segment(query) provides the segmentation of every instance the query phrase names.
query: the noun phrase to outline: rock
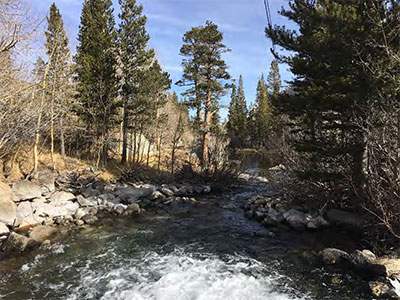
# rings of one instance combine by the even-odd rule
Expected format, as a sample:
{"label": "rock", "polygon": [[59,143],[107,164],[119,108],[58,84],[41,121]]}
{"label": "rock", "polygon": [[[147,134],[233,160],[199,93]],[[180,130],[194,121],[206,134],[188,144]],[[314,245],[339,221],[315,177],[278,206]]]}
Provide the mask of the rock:
{"label": "rock", "polygon": [[117,214],[120,215],[122,215],[125,211],[127,208],[127,206],[122,204],[119,204],[115,206],[113,211]]}
{"label": "rock", "polygon": [[280,223],[284,221],[284,218],[282,214],[275,209],[273,208],[269,208],[267,214],[268,217],[272,220],[277,223]]}
{"label": "rock", "polygon": [[332,224],[336,225],[336,226],[344,228],[344,229],[357,230],[357,231],[362,230],[364,224],[364,220],[359,216],[355,214],[348,212],[336,209],[332,209],[328,211],[326,216],[328,221]]}
{"label": "rock", "polygon": [[[73,204],[70,204],[65,207],[62,205],[66,203],[64,202],[57,205],[53,203],[32,203],[32,208],[35,212],[35,214],[41,217],[48,217],[53,218],[55,217],[71,215],[74,211],[73,205],[75,208],[75,210],[79,207],[77,203]],[[68,201],[67,203],[72,203]]]}
{"label": "rock", "polygon": [[41,224],[43,223],[44,219],[40,214],[40,212],[36,212],[33,207],[33,205],[37,205],[30,202],[21,202],[18,204],[17,211],[17,218],[16,225],[17,225],[22,228],[25,227],[29,226],[29,227]]}
{"label": "rock", "polygon": [[154,191],[154,189],[152,188],[137,188],[130,187],[126,188],[119,188],[116,193],[117,193],[122,203],[123,202],[130,203],[130,204],[134,203],[138,200],[140,199],[149,197]]}
{"label": "rock", "polygon": [[14,196],[11,189],[8,184],[1,182],[0,183],[0,202],[5,201],[14,201]]}
{"label": "rock", "polygon": [[73,216],[76,220],[81,220],[86,214],[85,210],[81,208],[79,208],[79,210],[78,208]]}
{"label": "rock", "polygon": [[49,199],[50,202],[61,203],[67,201],[76,199],[75,195],[71,193],[63,191],[59,191],[52,194]]}
{"label": "rock", "polygon": [[77,199],[77,201],[81,207],[91,207],[96,206],[97,200],[93,198],[87,199],[81,195],[78,195],[76,199]]}
{"label": "rock", "polygon": [[370,264],[374,264],[377,258],[376,258],[375,254],[368,250],[364,250],[360,251],[361,250],[355,250],[351,255],[351,260],[353,264],[357,265]]}
{"label": "rock", "polygon": [[0,222],[0,236],[3,236],[8,234],[9,232],[9,230],[5,223]]}
{"label": "rock", "polygon": [[261,221],[264,220],[265,216],[266,217],[265,213],[260,211],[256,211],[254,217],[257,221]]}
{"label": "rock", "polygon": [[41,225],[39,226],[33,227],[30,231],[28,237],[38,242],[43,242],[46,240],[47,240],[57,232],[56,228],[49,226]]}
{"label": "rock", "polygon": [[327,221],[321,216],[317,216],[308,221],[307,226],[306,224],[307,229],[314,230],[318,230],[322,228],[327,227],[330,225],[328,221]]}
{"label": "rock", "polygon": [[86,198],[88,198],[98,196],[102,193],[100,190],[97,190],[91,187],[87,187],[83,189],[79,192]]}
{"label": "rock", "polygon": [[89,214],[88,214],[86,215],[82,218],[82,221],[86,222],[85,223],[85,224],[92,225],[96,223],[98,219],[97,218],[96,216]]}
{"label": "rock", "polygon": [[173,185],[169,184],[171,185],[166,185],[165,187],[172,191],[174,194],[175,195],[179,193],[179,189],[174,185]]}
{"label": "rock", "polygon": [[46,198],[43,197],[39,197],[39,198],[32,199],[34,200],[31,202],[36,203],[46,203],[47,199],[46,201]]}
{"label": "rock", "polygon": [[82,226],[86,223],[82,220],[75,220],[75,225],[80,226]]}
{"label": "rock", "polygon": [[203,186],[203,193],[206,194],[211,193],[211,187],[206,185],[207,186]]}
{"label": "rock", "polygon": [[173,191],[165,187],[162,187],[160,190],[161,193],[168,197],[174,196],[176,194]]}
{"label": "rock", "polygon": [[11,232],[8,237],[4,242],[2,246],[2,254],[6,256],[12,254],[19,253],[23,252],[28,249],[33,248],[40,245],[40,244],[35,241],[34,240],[16,233],[15,232]]}
{"label": "rock", "polygon": [[36,198],[40,197],[42,196],[42,192],[40,187],[36,184],[32,182],[24,180],[25,181],[20,181],[15,183],[13,186],[12,190],[15,196],[15,200],[18,201],[30,200]]}
{"label": "rock", "polygon": [[269,171],[285,171],[287,169],[284,165],[280,164],[279,165],[269,168]]}
{"label": "rock", "polygon": [[136,203],[129,205],[127,209],[128,214],[138,214],[142,211],[141,210],[140,206]]}
{"label": "rock", "polygon": [[374,263],[384,268],[384,271],[383,271],[386,277],[390,277],[394,275],[400,275],[400,259],[382,258],[378,259],[377,259]]}
{"label": "rock", "polygon": [[[104,193],[106,194],[102,194],[99,196],[99,200],[100,199],[110,202],[114,203],[116,198],[113,194],[109,193]],[[119,204],[117,203],[116,203],[114,204]]]}
{"label": "rock", "polygon": [[277,225],[277,222],[267,215],[263,220],[262,222],[265,226],[269,227],[272,226],[272,227]]}
{"label": "rock", "polygon": [[154,191],[149,197],[150,200],[165,199],[165,195],[163,194],[159,191]]}
{"label": "rock", "polygon": [[195,193],[200,194],[202,194],[204,189],[203,188],[202,186],[195,186],[193,189]]}
{"label": "rock", "polygon": [[13,195],[11,192],[10,188],[6,184],[0,183],[0,222],[4,223],[7,225],[13,225],[16,218],[16,205],[13,200]]}
{"label": "rock", "polygon": [[51,193],[55,191],[55,178],[54,174],[50,171],[41,171],[39,172],[38,172],[36,176],[35,175],[38,184],[41,186],[42,193],[45,194]]}
{"label": "rock", "polygon": [[296,230],[300,231],[304,230],[307,224],[311,218],[310,216],[299,211],[295,209],[292,209],[283,214],[284,218],[291,227]]}
{"label": "rock", "polygon": [[333,248],[326,248],[320,252],[320,256],[325,264],[332,265],[350,261],[351,257],[350,256],[347,252],[337,249]]}

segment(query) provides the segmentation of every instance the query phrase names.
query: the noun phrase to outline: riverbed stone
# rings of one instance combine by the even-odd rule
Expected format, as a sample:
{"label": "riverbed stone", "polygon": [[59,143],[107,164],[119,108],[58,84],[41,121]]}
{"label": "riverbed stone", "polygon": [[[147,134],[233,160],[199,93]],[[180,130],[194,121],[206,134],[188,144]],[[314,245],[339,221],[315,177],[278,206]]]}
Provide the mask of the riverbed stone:
{"label": "riverbed stone", "polygon": [[76,199],[76,196],[73,194],[69,192],[61,191],[57,191],[50,196],[49,200],[50,202],[59,203],[63,203],[63,202]]}
{"label": "riverbed stone", "polygon": [[318,230],[322,228],[328,227],[330,225],[328,221],[326,220],[321,216],[317,216],[309,220],[306,225],[307,229],[312,230]]}
{"label": "riverbed stone", "polygon": [[283,216],[286,221],[292,228],[296,230],[301,231],[305,229],[307,224],[311,218],[312,217],[298,210],[294,209],[290,209],[290,210],[284,213]]}
{"label": "riverbed stone", "polygon": [[324,263],[330,265],[338,264],[341,263],[345,262],[349,262],[351,258],[349,254],[346,252],[342,250],[333,248],[326,248],[320,252],[320,256]]}
{"label": "riverbed stone", "polygon": [[87,198],[98,196],[103,193],[99,190],[95,189],[91,187],[86,187],[80,190],[80,194]]}
{"label": "riverbed stone", "polygon": [[9,228],[4,223],[0,222],[0,236],[3,236],[9,233]]}
{"label": "riverbed stone", "polygon": [[141,212],[141,208],[140,208],[139,204],[135,203],[130,205],[129,205],[127,209],[127,213],[130,214],[139,214]]}
{"label": "riverbed stone", "polygon": [[203,193],[206,194],[207,194],[211,193],[211,187],[207,185],[204,185],[203,188]]}
{"label": "riverbed stone", "polygon": [[127,206],[122,204],[119,204],[115,206],[113,210],[116,214],[121,215],[124,213],[127,208]]}
{"label": "riverbed stone", "polygon": [[12,190],[15,196],[15,201],[22,201],[29,200],[40,197],[42,196],[42,192],[40,186],[32,182],[25,180],[24,181],[20,181],[15,183],[13,186]]}
{"label": "riverbed stone", "polygon": [[147,187],[140,188],[129,187],[125,188],[121,188],[117,189],[116,193],[120,199],[122,203],[127,203],[131,204],[136,202],[140,199],[148,197],[154,192],[154,188],[145,188]]}
{"label": "riverbed stone", "polygon": [[166,187],[161,187],[160,190],[161,193],[168,197],[174,196],[175,194],[172,190]]}
{"label": "riverbed stone", "polygon": [[90,214],[86,214],[88,215],[83,216],[81,220],[85,222],[85,224],[92,225],[96,223],[98,219],[96,216]]}
{"label": "riverbed stone", "polygon": [[54,173],[48,170],[44,170],[46,171],[41,171],[37,173],[35,177],[37,182],[40,186],[42,191],[42,194],[46,194],[51,193],[55,191],[55,178]]}
{"label": "riverbed stone", "polygon": [[400,274],[400,259],[386,258],[378,258],[374,263],[383,267],[384,267],[384,273],[386,277],[397,276],[399,276]]}
{"label": "riverbed stone", "polygon": [[[0,222],[4,223],[7,225],[13,225],[15,221],[16,217],[16,212],[17,210],[16,205],[13,200],[13,195],[12,195],[8,186],[2,188],[0,182],[0,218]],[[1,194],[3,192],[5,193]]]}
{"label": "riverbed stone", "polygon": [[57,229],[51,226],[41,225],[34,227],[30,230],[28,237],[38,242],[44,242],[44,241],[49,239],[56,234],[57,230]]}
{"label": "riverbed stone", "polygon": [[149,196],[149,200],[165,199],[167,197],[164,194],[159,191],[155,191]]}

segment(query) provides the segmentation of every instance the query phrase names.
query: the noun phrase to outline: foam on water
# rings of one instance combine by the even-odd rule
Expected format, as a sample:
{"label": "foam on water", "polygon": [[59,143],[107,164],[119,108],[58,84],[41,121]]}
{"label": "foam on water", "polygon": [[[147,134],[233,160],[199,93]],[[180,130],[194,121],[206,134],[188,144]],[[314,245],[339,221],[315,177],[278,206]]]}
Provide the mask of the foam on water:
{"label": "foam on water", "polygon": [[[126,262],[112,269],[93,270],[93,261],[89,262],[81,272],[80,284],[70,296],[69,300],[80,299],[99,298],[103,300],[119,299],[124,300],[221,300],[225,299],[234,300],[277,300],[300,299],[283,292],[279,292],[278,284],[281,278],[278,274],[271,275],[265,274],[262,265],[256,261],[237,256],[222,260],[216,257],[208,256],[193,256],[179,251],[166,255],[160,255],[156,253],[150,253],[139,259]],[[103,292],[99,293],[102,288]]]}

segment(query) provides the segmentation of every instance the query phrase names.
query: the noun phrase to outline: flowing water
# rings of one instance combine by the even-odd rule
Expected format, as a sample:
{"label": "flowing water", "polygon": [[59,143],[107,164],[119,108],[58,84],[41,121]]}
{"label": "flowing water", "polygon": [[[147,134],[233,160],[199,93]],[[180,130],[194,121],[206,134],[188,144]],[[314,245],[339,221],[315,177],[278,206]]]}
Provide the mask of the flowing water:
{"label": "flowing water", "polygon": [[[165,211],[149,213],[133,218],[105,219],[101,225],[68,236],[59,241],[49,250],[37,252],[0,263],[0,299],[69,299],[184,300],[234,300],[343,299],[371,299],[365,292],[366,283],[350,275],[326,271],[316,258],[315,251],[325,246],[337,246],[339,240],[343,247],[353,248],[352,242],[344,239],[340,233],[327,232],[318,234],[278,231],[275,237],[268,237],[263,227],[257,223],[245,219],[240,209],[241,199],[231,202],[229,195],[202,198],[197,205],[177,204]],[[265,187],[255,185],[246,187],[247,191],[268,192]]]}

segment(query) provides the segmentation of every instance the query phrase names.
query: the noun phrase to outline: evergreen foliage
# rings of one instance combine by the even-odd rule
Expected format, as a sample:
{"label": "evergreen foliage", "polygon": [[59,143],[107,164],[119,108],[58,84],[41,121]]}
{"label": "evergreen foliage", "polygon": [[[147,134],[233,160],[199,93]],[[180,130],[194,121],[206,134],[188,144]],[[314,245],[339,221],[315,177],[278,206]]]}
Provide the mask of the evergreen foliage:
{"label": "evergreen foliage", "polygon": [[78,98],[79,104],[77,107],[77,112],[89,129],[93,131],[93,135],[98,139],[100,143],[99,148],[103,146],[103,159],[107,159],[107,153],[109,138],[108,134],[112,124],[116,121],[117,110],[120,105],[117,95],[118,87],[117,83],[116,68],[117,63],[116,56],[116,46],[117,34],[115,30],[115,24],[111,0],[85,0],[83,7],[81,18],[81,24],[79,29],[77,53],[75,57]]}

